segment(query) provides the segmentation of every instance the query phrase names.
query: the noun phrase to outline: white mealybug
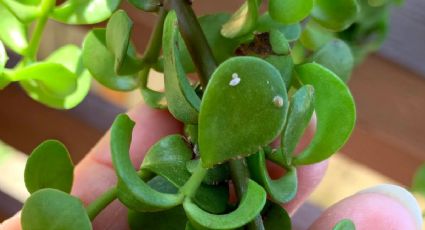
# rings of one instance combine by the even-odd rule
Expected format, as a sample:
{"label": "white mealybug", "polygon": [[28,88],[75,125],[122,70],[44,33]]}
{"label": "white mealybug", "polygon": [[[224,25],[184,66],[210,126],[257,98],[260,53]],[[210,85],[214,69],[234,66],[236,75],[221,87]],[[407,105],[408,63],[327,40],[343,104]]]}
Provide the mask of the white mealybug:
{"label": "white mealybug", "polygon": [[235,86],[239,84],[241,80],[239,77],[240,76],[236,73],[233,73],[232,76],[232,78],[230,82],[229,83],[230,86]]}
{"label": "white mealybug", "polygon": [[273,99],[273,102],[276,107],[282,107],[284,102],[282,97],[277,95],[277,97],[276,95]]}

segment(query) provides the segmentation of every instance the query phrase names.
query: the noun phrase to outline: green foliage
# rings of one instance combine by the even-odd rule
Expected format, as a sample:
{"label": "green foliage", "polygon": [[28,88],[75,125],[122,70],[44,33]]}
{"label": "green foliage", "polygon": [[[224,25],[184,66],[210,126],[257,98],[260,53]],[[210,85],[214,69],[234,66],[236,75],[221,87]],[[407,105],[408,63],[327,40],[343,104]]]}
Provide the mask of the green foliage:
{"label": "green foliage", "polygon": [[269,8],[270,16],[275,20],[283,24],[293,24],[299,22],[308,16],[313,7],[314,0],[296,0],[298,1],[290,0],[269,0]]}
{"label": "green foliage", "polygon": [[185,229],[186,224],[187,220],[185,213],[181,205],[176,207],[168,210],[157,212],[137,212],[130,209],[128,213],[128,217],[130,229],[135,230],[145,229],[166,230],[176,230]]}
{"label": "green foliage", "polygon": [[283,208],[278,204],[269,201],[263,211],[263,215],[265,219],[264,224],[265,230],[287,229],[291,230],[291,219],[289,215],[284,208]]}
{"label": "green foliage", "polygon": [[351,220],[347,219],[343,219],[339,221],[333,228],[333,230],[354,230],[356,229],[354,224]]}
{"label": "green foliage", "polygon": [[357,0],[316,0],[315,5],[312,12],[312,17],[320,24],[330,30],[335,31],[341,31],[347,28],[355,21],[360,10]]}
{"label": "green foliage", "polygon": [[44,142],[34,149],[27,161],[24,174],[25,178],[25,184],[29,192],[32,193],[44,188],[51,188],[61,190],[64,192],[69,193],[71,190],[73,179],[73,171],[74,167],[69,154],[65,146],[61,143],[55,140],[49,140]]}
{"label": "green foliage", "polygon": [[6,65],[8,58],[6,51],[2,42],[0,40],[0,75],[2,74]]}
{"label": "green foliage", "polygon": [[0,5],[0,38],[5,44],[8,47],[18,54],[22,54],[28,46],[27,31],[26,26],[21,22],[9,11],[4,7]]}
{"label": "green foliage", "polygon": [[239,37],[245,35],[250,32],[254,29],[258,19],[259,15],[258,3],[257,0],[247,0],[232,16],[222,27],[221,32],[224,37],[231,38]]}
{"label": "green foliage", "polygon": [[411,190],[425,196],[425,165],[421,165],[416,171],[412,181]]}

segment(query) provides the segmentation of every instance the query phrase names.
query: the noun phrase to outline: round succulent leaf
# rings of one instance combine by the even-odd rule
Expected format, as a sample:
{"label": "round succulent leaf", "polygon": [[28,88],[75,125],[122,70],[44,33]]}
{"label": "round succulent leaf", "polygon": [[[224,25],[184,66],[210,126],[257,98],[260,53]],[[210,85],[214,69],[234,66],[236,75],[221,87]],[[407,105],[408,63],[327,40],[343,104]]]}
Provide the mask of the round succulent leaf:
{"label": "round succulent leaf", "polygon": [[311,14],[314,20],[326,28],[333,31],[340,31],[344,30],[350,26],[357,18],[360,8],[357,0],[316,0],[313,10]]}
{"label": "round succulent leaf", "polygon": [[268,173],[266,164],[265,153],[261,150],[258,154],[252,155],[248,158],[248,162],[251,173],[253,179],[261,184],[265,189],[270,196],[272,200],[276,202],[281,204],[286,203],[292,200],[295,196],[298,188],[298,184],[297,171],[295,167],[291,167],[283,176],[275,180],[271,179]]}
{"label": "round succulent leaf", "polygon": [[33,193],[44,188],[52,188],[60,190],[67,193],[71,191],[73,179],[73,171],[74,167],[68,151],[64,145],[60,142],[55,140],[47,140],[34,149],[28,159],[26,164],[24,174],[25,182],[28,192]]}
{"label": "round succulent leaf", "polygon": [[291,229],[292,228],[291,219],[289,215],[285,209],[280,205],[272,202],[268,202],[265,207],[262,214],[263,214],[263,221],[265,230],[287,229]]}
{"label": "round succulent leaf", "polygon": [[256,27],[255,31],[260,32],[268,32],[273,29],[276,29],[283,33],[288,41],[291,42],[298,40],[301,34],[301,27],[300,23],[297,23],[289,25],[285,25],[278,22],[272,19],[269,13],[270,12],[265,12],[264,14],[260,16],[257,24]]}
{"label": "round succulent leaf", "polygon": [[282,55],[286,55],[290,54],[290,46],[284,34],[280,32],[280,31],[276,29],[272,29],[270,32],[270,43],[272,47],[272,51],[276,54]]}
{"label": "round succulent leaf", "polygon": [[293,163],[297,165],[316,163],[328,158],[342,147],[346,142],[354,129],[356,117],[356,112],[354,100],[347,85],[337,76],[332,72],[319,64],[313,63],[308,63],[296,67],[297,76],[300,82],[304,85],[308,84],[313,86],[315,91],[314,104],[317,120],[317,127],[313,138],[309,145],[297,156],[294,158]]}
{"label": "round succulent leaf", "polygon": [[23,54],[25,50],[28,46],[27,31],[27,27],[21,22],[9,11],[4,7],[0,7],[0,40],[2,40],[6,46],[15,52],[19,54]]}
{"label": "round succulent leaf", "polygon": [[58,190],[48,188],[39,190],[31,195],[26,201],[23,207],[21,215],[21,224],[23,230],[55,230],[59,229],[64,230],[91,230],[92,228],[91,223],[81,200],[68,194]]}
{"label": "round succulent leaf", "polygon": [[300,41],[304,47],[310,50],[316,50],[323,46],[330,41],[335,37],[334,33],[331,32],[325,29],[321,26],[313,21],[309,21],[311,22],[308,22],[303,31],[300,38]]}
{"label": "round succulent leaf", "polygon": [[112,160],[118,179],[118,197],[121,202],[129,208],[138,211],[158,211],[168,209],[177,206],[183,202],[183,196],[179,194],[172,194],[162,193],[152,188],[141,179],[135,170],[129,156],[129,151],[131,142],[134,123],[127,115],[121,114],[115,120],[111,129],[111,148]]}
{"label": "round succulent leaf", "polygon": [[332,229],[333,230],[354,230],[356,229],[355,225],[352,220],[348,219],[343,219],[339,221]]}
{"label": "round succulent leaf", "polygon": [[311,119],[314,109],[314,88],[310,85],[304,85],[291,96],[289,109],[287,119],[284,130],[281,135],[281,141],[282,153],[286,161],[287,165],[289,165],[295,149],[304,133]]}
{"label": "round succulent leaf", "polygon": [[8,60],[8,56],[4,46],[1,40],[0,41],[0,76],[3,72],[5,67]]}
{"label": "round succulent leaf", "polygon": [[250,32],[254,29],[258,19],[259,15],[259,8],[257,0],[247,0],[231,17],[226,23],[222,26],[221,33],[224,37],[230,38],[234,38],[239,37],[245,35]]}
{"label": "round succulent leaf", "polygon": [[6,8],[12,12],[16,17],[18,20],[25,24],[27,24],[35,20],[39,15],[40,11],[40,7],[28,4],[25,4],[15,0],[2,0],[0,4],[0,6],[3,5],[2,7]]}
{"label": "round succulent leaf", "polygon": [[175,12],[169,12],[165,20],[163,38],[164,71],[165,95],[170,113],[177,119],[185,123],[196,124],[198,121],[198,113],[200,105],[200,99],[191,85],[184,70],[179,56],[178,37],[178,29],[177,20]]}
{"label": "round succulent leaf", "polygon": [[137,8],[142,10],[145,11],[150,12],[159,10],[158,9],[160,5],[161,7],[161,2],[158,0],[128,0],[131,4]]}
{"label": "round succulent leaf", "polygon": [[313,0],[270,0],[269,3],[268,8],[270,16],[275,20],[283,24],[293,24],[299,22],[305,18],[309,15],[313,7]]}
{"label": "round succulent leaf", "polygon": [[351,74],[354,67],[354,58],[352,54],[351,49],[345,42],[339,39],[333,39],[318,50],[310,57],[310,61],[318,63],[327,68],[333,72],[345,82],[348,82]]}
{"label": "round succulent leaf", "polygon": [[231,159],[246,156],[255,153],[262,146],[271,142],[282,130],[288,106],[286,88],[279,71],[266,61],[255,57],[234,57],[223,62],[212,75],[203,97],[199,119],[199,145],[203,166],[209,168]]}
{"label": "round succulent leaf", "polygon": [[278,69],[285,84],[287,91],[291,87],[294,65],[291,55],[282,55],[284,56],[278,55],[270,55],[263,60],[265,60],[271,64],[277,69]]}
{"label": "round succulent leaf", "polygon": [[117,9],[121,1],[122,0],[100,0],[92,1],[70,0],[66,0],[65,2],[58,6],[53,10],[51,14],[51,18],[57,21],[68,24],[93,24],[101,22],[105,20],[110,17],[113,12]]}
{"label": "round succulent leaf", "polygon": [[223,214],[212,214],[205,211],[196,205],[190,198],[186,198],[183,204],[184,209],[188,218],[197,230],[197,226],[202,228],[213,229],[233,229],[241,227],[245,225],[251,221],[260,213],[263,208],[265,204],[267,195],[263,188],[252,180],[249,179],[246,192],[241,199],[237,208],[233,211],[229,213]]}
{"label": "round succulent leaf", "polygon": [[140,86],[140,79],[138,75],[117,75],[114,70],[115,62],[115,58],[113,54],[107,49],[106,44],[106,29],[94,29],[87,35],[83,43],[83,62],[84,66],[88,69],[90,73],[98,82],[107,87],[114,90],[121,91],[130,91],[135,89]]}
{"label": "round succulent leaf", "polygon": [[178,229],[185,229],[185,227],[187,222],[187,218],[185,214],[184,210],[182,206],[178,206],[168,210],[156,212],[137,212],[132,210],[128,210],[128,222],[130,229],[134,230],[147,229],[163,230]]}

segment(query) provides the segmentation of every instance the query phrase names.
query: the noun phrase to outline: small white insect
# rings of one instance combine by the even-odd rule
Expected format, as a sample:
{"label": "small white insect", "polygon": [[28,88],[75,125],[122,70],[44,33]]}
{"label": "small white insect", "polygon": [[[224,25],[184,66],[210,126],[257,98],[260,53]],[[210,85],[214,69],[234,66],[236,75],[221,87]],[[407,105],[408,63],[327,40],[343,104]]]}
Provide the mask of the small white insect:
{"label": "small white insect", "polygon": [[236,73],[233,73],[232,76],[232,78],[230,82],[229,83],[230,86],[235,86],[239,84],[241,80],[239,77],[240,76]]}
{"label": "small white insect", "polygon": [[276,107],[282,107],[284,102],[282,97],[277,95],[277,97],[276,95],[273,99],[273,102]]}

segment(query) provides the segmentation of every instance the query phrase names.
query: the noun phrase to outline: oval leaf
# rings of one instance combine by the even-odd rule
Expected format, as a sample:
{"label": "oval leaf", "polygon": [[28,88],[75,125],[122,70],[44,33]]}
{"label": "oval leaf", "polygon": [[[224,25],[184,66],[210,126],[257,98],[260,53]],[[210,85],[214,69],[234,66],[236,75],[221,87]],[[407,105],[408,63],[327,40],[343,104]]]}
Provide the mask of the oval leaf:
{"label": "oval leaf", "polygon": [[328,29],[335,31],[341,31],[347,28],[355,21],[360,10],[357,0],[316,0],[315,5],[311,14],[314,19],[320,24]]}
{"label": "oval leaf", "polygon": [[41,229],[46,230],[55,230],[59,229],[64,230],[91,230],[92,228],[91,223],[82,202],[79,199],[61,191],[47,188],[38,191],[34,193],[28,198],[23,207],[21,217],[22,230],[37,230]]}
{"label": "oval leaf", "polygon": [[196,124],[198,120],[198,113],[200,105],[200,99],[195,92],[188,80],[179,57],[179,52],[177,44],[178,34],[177,20],[175,12],[170,12],[167,16],[165,21],[163,39],[164,67],[165,95],[167,100],[168,108],[175,118],[185,123]]}
{"label": "oval leaf", "polygon": [[23,53],[28,46],[27,34],[27,30],[26,26],[19,21],[13,14],[4,7],[0,7],[0,39],[4,42],[6,46],[14,51],[19,54],[23,54]]}
{"label": "oval leaf", "polygon": [[313,0],[270,0],[268,7],[270,16],[275,20],[281,23],[286,24],[293,24],[299,22],[308,16],[313,7]]}
{"label": "oval leaf", "polygon": [[290,54],[290,46],[284,34],[280,32],[280,31],[276,29],[272,29],[270,32],[270,43],[272,47],[272,51],[276,54],[282,55],[286,55]]}
{"label": "oval leaf", "polygon": [[346,219],[342,219],[344,220],[341,220],[334,226],[332,230],[355,230],[356,228],[355,229],[355,225],[352,220]]}
{"label": "oval leaf", "polygon": [[87,35],[83,43],[83,61],[84,65],[89,71],[94,78],[100,83],[105,86],[114,90],[121,91],[130,91],[135,89],[140,86],[140,81],[139,76],[135,75],[136,76],[131,75],[119,76],[115,73],[114,69],[115,63],[115,58],[113,54],[107,49],[106,44],[106,33],[105,29],[94,29]]}
{"label": "oval leaf", "polygon": [[113,164],[118,178],[118,197],[123,204],[136,211],[157,211],[171,208],[181,204],[183,197],[182,195],[161,193],[153,189],[142,180],[139,177],[133,166],[129,156],[129,151],[134,123],[127,115],[121,114],[115,120],[111,129],[111,151]]}
{"label": "oval leaf", "polygon": [[7,8],[23,23],[27,24],[35,20],[39,15],[40,11],[40,7],[39,7],[32,5],[24,4],[18,1],[14,0],[2,0],[0,4],[1,5],[3,4],[5,8]]}
{"label": "oval leaf", "polygon": [[158,10],[159,6],[161,6],[161,2],[158,0],[128,0],[131,4],[137,8],[141,9],[141,10],[149,12],[156,11]]}
{"label": "oval leaf", "polygon": [[203,96],[199,121],[199,146],[203,165],[208,168],[233,158],[250,155],[254,153],[262,146],[271,142],[282,130],[288,106],[287,97],[285,86],[278,70],[264,60],[253,57],[236,57],[227,60],[220,65],[213,74]]}
{"label": "oval leaf", "polygon": [[324,28],[313,21],[311,21],[307,23],[307,24],[301,35],[300,41],[304,47],[313,51],[318,49],[333,39],[334,39],[335,35],[331,32],[325,29]]}
{"label": "oval leaf", "polygon": [[263,186],[274,201],[281,204],[286,203],[290,201],[295,197],[298,187],[297,170],[292,166],[285,175],[276,180],[272,180],[269,175],[267,169],[265,156],[263,150],[258,153],[249,157],[249,163],[251,174],[255,180],[259,182]]}
{"label": "oval leaf", "polygon": [[258,20],[259,14],[259,10],[257,0],[247,0],[232,16],[227,23],[222,26],[221,33],[224,37],[231,38],[239,37],[248,33],[252,31],[255,27]]}
{"label": "oval leaf", "polygon": [[316,163],[328,158],[342,147],[348,139],[351,134],[355,124],[356,114],[354,100],[346,84],[332,72],[318,64],[312,63],[307,63],[296,68],[296,72],[299,79],[302,84],[309,84],[313,86],[315,90],[315,95],[314,106],[317,118],[317,128],[312,141],[293,161],[295,165]]}
{"label": "oval leaf", "polygon": [[54,140],[48,140],[39,145],[38,147],[33,150],[27,161],[24,174],[26,189],[31,193],[33,193],[40,189],[47,188],[54,188],[68,193],[71,191],[73,179],[73,171],[74,167],[67,149],[61,142]]}
{"label": "oval leaf", "polygon": [[100,22],[105,20],[110,17],[112,13],[116,10],[122,0],[101,0],[91,1],[71,0],[67,0],[59,6],[55,8],[51,14],[51,18],[60,22],[68,24],[92,24]]}
{"label": "oval leaf", "polygon": [[237,209],[229,213],[225,214],[218,215],[209,213],[200,208],[189,198],[185,199],[183,206],[185,210],[187,216],[193,225],[202,226],[200,227],[211,229],[234,229],[243,226],[253,220],[261,211],[266,201],[266,197],[267,195],[263,188],[253,181],[249,179],[247,189],[241,200]]}

